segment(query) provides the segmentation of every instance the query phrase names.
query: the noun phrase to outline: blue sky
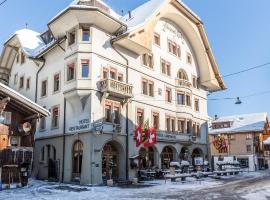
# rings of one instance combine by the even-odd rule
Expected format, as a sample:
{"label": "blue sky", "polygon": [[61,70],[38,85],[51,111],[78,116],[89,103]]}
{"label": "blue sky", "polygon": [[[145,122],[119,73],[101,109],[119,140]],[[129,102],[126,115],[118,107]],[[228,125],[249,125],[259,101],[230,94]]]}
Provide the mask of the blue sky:
{"label": "blue sky", "polygon": [[[183,0],[187,5],[203,19],[207,34],[220,70],[223,75],[268,62],[270,61],[270,27],[269,23],[270,15],[269,9],[270,5],[270,0],[262,0],[258,1],[252,0]],[[48,0],[44,1],[38,0],[9,0],[0,7],[0,44],[2,45],[5,40],[16,30],[24,28],[26,23],[28,23],[28,27],[39,32],[46,30],[46,24],[51,18],[71,2],[71,0]],[[224,78],[225,82],[229,90],[209,95],[209,98],[219,98],[243,96],[259,92],[270,90],[270,65],[266,67],[235,76]],[[213,117],[216,113],[221,116],[241,113],[262,112],[266,112],[270,113],[270,106],[269,104],[270,94],[259,96],[243,99],[243,105],[235,105],[233,100],[209,101],[209,115]],[[124,0],[104,0],[119,12],[122,10],[129,11],[147,0],[134,0],[130,1]]]}

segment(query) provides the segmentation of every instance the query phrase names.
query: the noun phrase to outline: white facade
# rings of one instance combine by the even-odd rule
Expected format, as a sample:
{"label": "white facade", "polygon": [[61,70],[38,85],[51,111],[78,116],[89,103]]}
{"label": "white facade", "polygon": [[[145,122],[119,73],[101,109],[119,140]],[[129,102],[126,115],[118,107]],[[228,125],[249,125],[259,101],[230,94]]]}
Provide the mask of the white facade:
{"label": "white facade", "polygon": [[[207,111],[207,90],[217,90],[206,86],[202,81],[197,88],[197,81],[204,69],[197,60],[198,51],[187,36],[191,34],[183,30],[172,19],[164,18],[159,19],[154,28],[153,32],[159,35],[160,46],[152,42],[153,67],[144,66],[142,59],[143,55],[133,51],[121,44],[112,45],[112,39],[115,39],[115,32],[106,31],[104,24],[85,23],[85,19],[78,17],[77,21],[65,13],[55,18],[50,24],[53,35],[59,39],[60,43],[52,42],[52,47],[31,58],[33,55],[26,54],[26,60],[23,64],[15,59],[11,67],[9,82],[9,86],[35,101],[37,91],[37,103],[51,110],[52,115],[46,119],[45,128],[36,130],[36,148],[35,175],[39,178],[49,178],[50,170],[49,158],[56,161],[57,178],[67,182],[74,180],[79,177],[74,172],[74,165],[73,146],[76,141],[81,141],[83,145],[83,153],[79,178],[82,183],[102,183],[102,176],[108,172],[104,169],[104,145],[109,142],[116,150],[118,156],[115,160],[117,164],[115,175],[119,178],[131,178],[136,176],[136,169],[129,167],[132,160],[128,159],[139,154],[139,148],[135,148],[135,141],[133,137],[135,128],[138,123],[138,111],[143,111],[143,121],[149,120],[150,126],[154,126],[154,112],[158,117],[158,141],[154,148],[154,165],[161,168],[163,163],[161,154],[165,147],[170,147],[173,152],[173,160],[179,161],[182,148],[189,150],[189,159],[191,159],[193,150],[198,149],[201,154],[195,156],[201,156],[207,159],[207,122],[208,118]],[[120,124],[105,122],[106,106],[112,106],[112,110],[120,108]],[[113,88],[106,88],[110,82],[103,75],[105,70],[109,73],[113,70],[116,79],[121,81],[110,80]],[[168,41],[172,41],[181,50],[175,55],[168,51]],[[54,93],[54,77],[57,73],[60,77],[60,90]],[[82,77],[82,63],[88,61],[89,72],[87,77]],[[74,64],[75,76],[73,80],[68,81],[68,67]],[[170,69],[166,71],[167,75],[162,74],[161,59],[170,64]],[[184,105],[180,105],[177,93],[184,94],[190,96],[189,104],[185,95]],[[54,108],[59,108],[57,127],[53,127]],[[184,70],[187,80],[180,80],[177,76],[179,70]],[[90,36],[89,41],[82,41],[85,26]],[[47,80],[46,94],[42,96],[42,82]],[[146,95],[143,86],[143,80],[152,84],[152,89],[148,84]],[[71,38],[70,33],[75,33],[75,44],[69,45]],[[66,12],[82,13],[86,11],[77,8]],[[170,102],[166,101],[166,88],[170,91]],[[64,24],[54,32],[54,23]],[[20,77],[24,77],[24,86],[20,89]],[[177,123],[184,120],[184,131]],[[26,81],[30,77],[30,88],[26,89]],[[120,22],[113,18],[117,24],[124,27],[125,22]],[[109,22],[104,16],[100,16],[99,20]],[[98,11],[87,11],[94,13],[103,13],[98,7]],[[60,40],[64,32],[68,39]],[[105,78],[105,85],[103,89],[100,84]],[[198,109],[195,108],[195,100],[198,101]],[[187,127],[187,121],[191,121],[189,129]],[[23,49],[18,42],[18,49]],[[192,129],[199,127],[198,132]],[[110,21],[112,28],[115,25]],[[7,41],[12,43],[13,39]],[[165,6],[173,6],[169,4]],[[150,37],[154,37],[153,33]]]}

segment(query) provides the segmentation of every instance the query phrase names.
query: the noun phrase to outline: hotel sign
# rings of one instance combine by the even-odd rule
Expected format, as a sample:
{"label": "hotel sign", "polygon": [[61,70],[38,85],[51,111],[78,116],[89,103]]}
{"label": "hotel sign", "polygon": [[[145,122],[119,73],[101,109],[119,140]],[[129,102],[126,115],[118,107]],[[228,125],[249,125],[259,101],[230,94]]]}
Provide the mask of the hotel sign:
{"label": "hotel sign", "polygon": [[80,132],[88,130],[90,130],[91,126],[90,125],[90,119],[85,118],[87,119],[82,119],[77,122],[77,124],[68,128],[68,132]]}

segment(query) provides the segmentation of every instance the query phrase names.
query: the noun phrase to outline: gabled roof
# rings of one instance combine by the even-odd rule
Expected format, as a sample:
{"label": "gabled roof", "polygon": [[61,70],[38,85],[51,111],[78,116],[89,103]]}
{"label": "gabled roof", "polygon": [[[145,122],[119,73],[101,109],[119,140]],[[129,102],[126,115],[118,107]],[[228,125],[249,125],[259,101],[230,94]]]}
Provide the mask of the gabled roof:
{"label": "gabled roof", "polygon": [[6,44],[11,40],[16,37],[17,37],[22,48],[25,54],[31,57],[34,57],[36,54],[37,50],[38,50],[44,46],[45,46],[45,44],[40,36],[40,33],[34,31],[29,29],[22,29],[20,30],[15,32],[5,43]]}
{"label": "gabled roof", "polygon": [[24,111],[25,114],[28,113],[32,115],[38,114],[38,115],[46,117],[50,115],[50,112],[44,108],[37,104],[31,100],[22,95],[9,87],[1,83],[0,84],[0,98],[3,98],[10,97],[11,101],[9,104],[13,104],[14,105],[20,109]]}
{"label": "gabled roof", "polygon": [[221,117],[219,119],[215,120],[212,121],[212,124],[215,123],[231,122],[232,126],[228,128],[211,129],[209,130],[209,134],[213,134],[232,133],[247,132],[251,132],[264,131],[265,125],[267,122],[268,124],[267,117],[267,113],[253,113],[251,114],[245,114],[229,116]]}

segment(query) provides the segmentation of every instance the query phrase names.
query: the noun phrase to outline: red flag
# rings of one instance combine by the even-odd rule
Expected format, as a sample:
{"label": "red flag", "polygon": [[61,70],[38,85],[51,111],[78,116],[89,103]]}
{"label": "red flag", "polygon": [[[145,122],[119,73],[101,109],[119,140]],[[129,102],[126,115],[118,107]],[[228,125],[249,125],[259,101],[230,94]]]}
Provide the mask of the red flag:
{"label": "red flag", "polygon": [[142,128],[139,126],[135,131],[136,146],[137,147],[139,147],[142,143]]}
{"label": "red flag", "polygon": [[156,144],[157,140],[156,135],[156,129],[154,128],[149,128],[147,131],[146,136],[147,134],[147,140],[144,144],[144,147],[150,147]]}

